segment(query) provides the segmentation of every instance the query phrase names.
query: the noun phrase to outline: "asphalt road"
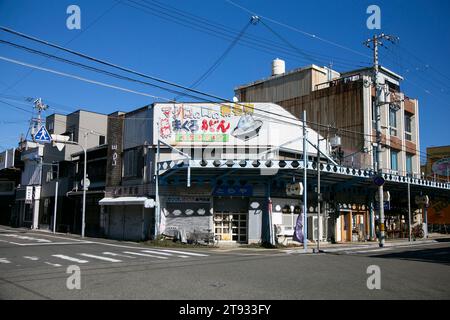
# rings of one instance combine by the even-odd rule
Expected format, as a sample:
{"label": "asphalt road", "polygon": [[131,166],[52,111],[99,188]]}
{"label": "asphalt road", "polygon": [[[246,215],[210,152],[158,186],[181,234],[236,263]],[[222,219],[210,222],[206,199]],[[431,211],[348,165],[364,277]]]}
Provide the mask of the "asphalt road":
{"label": "asphalt road", "polygon": [[[20,230],[0,226],[0,299],[199,299],[228,300],[245,299],[280,300],[313,299],[450,299],[450,242],[417,245],[410,247],[354,250],[317,254],[306,254],[290,250],[234,250],[226,251],[213,249],[155,248],[126,242],[92,239],[81,240],[77,237]],[[368,290],[367,285],[367,268],[372,265],[380,267],[381,289]],[[80,268],[80,289],[68,289],[67,282],[73,283],[73,273],[66,273],[72,264]]]}

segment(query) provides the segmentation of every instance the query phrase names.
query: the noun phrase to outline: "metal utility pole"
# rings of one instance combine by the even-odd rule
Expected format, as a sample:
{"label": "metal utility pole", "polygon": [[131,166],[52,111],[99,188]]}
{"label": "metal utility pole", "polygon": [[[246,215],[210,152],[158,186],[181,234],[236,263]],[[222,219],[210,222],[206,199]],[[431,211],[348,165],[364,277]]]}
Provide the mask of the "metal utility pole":
{"label": "metal utility pole", "polygon": [[[317,190],[317,253],[321,252],[320,251],[320,240],[321,236],[320,231],[320,223],[321,203],[321,192],[320,187],[321,189],[320,178],[320,150],[319,152],[320,140],[319,129],[318,127],[317,136],[317,177],[318,181]],[[317,120],[319,123],[319,118]]]}
{"label": "metal utility pole", "polygon": [[[52,164],[52,166],[55,165],[57,166],[57,175],[55,185],[55,198],[54,209],[53,228],[53,233],[56,233],[56,229],[57,211],[57,203],[58,197],[59,179],[59,163],[57,162],[56,164]],[[52,168],[53,170],[53,167]]]}
{"label": "metal utility pole", "polygon": [[[380,45],[383,45],[382,40],[387,40],[393,42],[397,38],[383,34],[378,35],[374,35],[372,39],[368,39],[364,44],[373,50],[373,60],[374,65],[373,70],[372,82],[375,87],[376,93],[375,101],[376,115],[376,142],[377,146],[376,153],[376,171],[378,175],[382,175],[382,170],[381,155],[382,149],[381,145],[382,141],[381,136],[381,110],[380,108],[383,103],[381,101],[382,87],[379,83],[378,75],[379,73],[379,66],[378,49]],[[379,204],[380,232],[379,246],[384,248],[385,238],[384,196],[383,184],[378,187]]]}
{"label": "metal utility pole", "polygon": [[413,241],[412,240],[412,226],[411,211],[411,207],[410,200],[411,202],[410,195],[410,183],[408,179],[408,211],[409,229],[409,242]]}
{"label": "metal utility pole", "polygon": [[304,178],[303,185],[304,183],[303,202],[303,215],[304,213],[303,222],[303,241],[305,253],[307,250],[307,214],[308,210],[307,203],[307,160],[308,156],[307,149],[307,140],[306,117],[306,110],[304,110],[303,113],[303,158],[304,174]]}
{"label": "metal utility pole", "polygon": [[49,107],[43,103],[41,98],[37,98],[34,102],[34,107],[37,111],[37,119],[33,119],[33,125],[31,133],[33,138],[35,133],[34,130],[35,127],[39,128],[42,124],[42,122],[41,113],[47,109]]}
{"label": "metal utility pole", "polygon": [[90,132],[86,132],[85,134],[84,132],[84,143],[85,145],[83,149],[84,153],[84,162],[83,183],[83,195],[82,216],[82,224],[81,237],[84,238],[85,234],[85,219],[86,199],[86,191],[88,187],[87,184],[87,137],[89,133]]}

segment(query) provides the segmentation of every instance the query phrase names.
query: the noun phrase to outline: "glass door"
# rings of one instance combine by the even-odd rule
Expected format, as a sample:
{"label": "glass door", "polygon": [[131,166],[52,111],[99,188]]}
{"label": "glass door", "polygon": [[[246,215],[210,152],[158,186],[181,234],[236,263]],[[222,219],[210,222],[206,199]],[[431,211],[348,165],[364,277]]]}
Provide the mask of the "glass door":
{"label": "glass door", "polygon": [[243,243],[247,242],[247,213],[226,213],[222,212],[218,213],[216,212],[214,215],[215,235],[217,235],[220,241],[231,241],[236,242]]}

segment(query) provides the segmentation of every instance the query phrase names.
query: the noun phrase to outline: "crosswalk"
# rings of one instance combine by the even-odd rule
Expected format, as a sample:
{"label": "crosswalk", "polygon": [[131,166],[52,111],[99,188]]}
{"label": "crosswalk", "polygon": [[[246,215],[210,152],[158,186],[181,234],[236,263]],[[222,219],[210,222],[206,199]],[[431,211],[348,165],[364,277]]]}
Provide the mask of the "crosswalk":
{"label": "crosswalk", "polygon": [[144,260],[149,262],[164,261],[168,261],[176,259],[201,258],[209,256],[208,254],[177,250],[159,249],[152,248],[150,249],[143,249],[131,250],[129,249],[121,251],[88,252],[64,253],[54,253],[44,257],[35,255],[31,256],[26,256],[16,257],[13,259],[5,257],[0,257],[0,264],[13,264],[21,263],[27,261],[37,263],[42,263],[48,266],[57,267],[61,267],[73,264],[79,264],[86,265],[90,263],[122,263],[130,261]]}

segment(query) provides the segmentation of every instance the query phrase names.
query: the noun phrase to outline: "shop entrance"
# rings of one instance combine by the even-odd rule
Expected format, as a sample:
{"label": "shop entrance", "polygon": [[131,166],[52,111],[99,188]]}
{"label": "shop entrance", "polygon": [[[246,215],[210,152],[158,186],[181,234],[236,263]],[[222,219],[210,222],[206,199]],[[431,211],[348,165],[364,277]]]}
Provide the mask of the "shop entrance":
{"label": "shop entrance", "polygon": [[247,243],[248,209],[248,199],[243,199],[219,198],[214,200],[214,231],[216,236],[218,236],[219,241],[228,241],[240,243]]}

